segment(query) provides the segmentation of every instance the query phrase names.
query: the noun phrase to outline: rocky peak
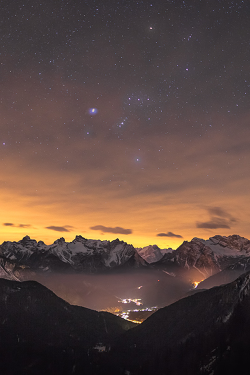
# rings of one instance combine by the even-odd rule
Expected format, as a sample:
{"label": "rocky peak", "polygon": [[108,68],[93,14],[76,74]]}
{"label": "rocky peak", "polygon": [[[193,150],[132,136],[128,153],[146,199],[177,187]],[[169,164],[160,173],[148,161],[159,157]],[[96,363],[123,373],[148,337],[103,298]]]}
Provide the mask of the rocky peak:
{"label": "rocky peak", "polygon": [[163,250],[162,250],[156,245],[151,245],[141,248],[136,248],[137,253],[148,263],[154,263],[160,261],[163,257],[165,253],[165,249]]}
{"label": "rocky peak", "polygon": [[119,244],[126,244],[126,245],[128,244],[123,241],[120,241],[117,237],[116,239],[110,242],[112,247],[115,247]]}
{"label": "rocky peak", "polygon": [[64,245],[66,241],[65,240],[63,237],[60,238],[54,241],[54,244],[63,245]]}
{"label": "rocky peak", "polygon": [[37,245],[37,241],[33,239],[31,239],[27,234],[22,240],[18,242],[20,244],[25,247],[29,248],[36,247]]}
{"label": "rocky peak", "polygon": [[79,242],[83,243],[87,241],[85,238],[80,235],[76,235],[75,239],[73,240],[74,244],[75,242]]}
{"label": "rocky peak", "polygon": [[216,235],[216,236],[210,238],[209,240],[216,244],[216,243],[223,247],[233,248],[244,252],[250,252],[250,241],[247,239],[238,235],[232,235],[227,237],[225,236]]}
{"label": "rocky peak", "polygon": [[190,241],[191,242],[185,241],[184,241],[182,245],[180,245],[177,249],[175,253],[175,255],[179,263],[183,265],[188,264],[189,266],[193,266],[195,265],[197,261],[202,256],[205,261],[205,256],[207,259],[207,263],[209,263],[210,264],[213,259],[211,248],[207,246],[200,239],[196,238],[195,238]]}
{"label": "rocky peak", "polygon": [[44,242],[40,240],[39,239],[38,244],[40,247],[45,246],[46,246]]}
{"label": "rocky peak", "polygon": [[31,238],[27,235],[23,237],[22,241],[29,241],[30,239]]}

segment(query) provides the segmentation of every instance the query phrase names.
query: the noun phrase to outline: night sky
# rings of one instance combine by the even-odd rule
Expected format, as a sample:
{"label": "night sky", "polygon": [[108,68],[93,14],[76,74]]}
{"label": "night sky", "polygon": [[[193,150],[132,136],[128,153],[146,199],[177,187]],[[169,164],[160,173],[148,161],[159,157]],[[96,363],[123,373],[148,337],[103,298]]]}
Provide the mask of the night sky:
{"label": "night sky", "polygon": [[249,238],[250,136],[250,5],[248,1],[199,0],[175,1],[136,1],[130,0],[111,1],[9,0],[0,2],[0,191],[1,197],[0,220],[0,242],[7,240],[20,240],[25,234],[49,244],[61,236],[70,242],[78,233],[87,238],[112,240],[117,237],[136,246],[157,244],[161,247],[176,247],[185,240],[195,237],[208,238],[216,234],[226,235],[237,234]]}

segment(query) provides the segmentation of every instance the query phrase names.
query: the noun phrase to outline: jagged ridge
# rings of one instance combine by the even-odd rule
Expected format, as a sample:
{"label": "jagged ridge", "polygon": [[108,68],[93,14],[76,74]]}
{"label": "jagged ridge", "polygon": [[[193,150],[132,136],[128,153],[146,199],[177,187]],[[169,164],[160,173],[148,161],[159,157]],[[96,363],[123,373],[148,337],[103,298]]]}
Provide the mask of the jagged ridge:
{"label": "jagged ridge", "polygon": [[[83,270],[91,272],[99,270],[111,269],[126,264],[131,258],[135,257],[136,252],[133,246],[117,239],[111,242],[110,241],[90,240],[86,239],[81,236],[77,236],[72,242],[66,242],[64,238],[57,239],[52,245],[46,245],[41,241],[32,240],[28,235],[18,242],[12,242],[8,241],[3,243],[0,247],[0,253],[2,257],[36,268],[46,269],[59,269],[57,268],[76,270],[78,271]],[[140,256],[133,259],[140,265]],[[146,262],[141,259],[142,264]]]}
{"label": "jagged ridge", "polygon": [[62,270],[94,272],[102,271],[106,271],[126,266],[131,268],[138,267],[160,267],[167,272],[171,274],[179,273],[185,270],[193,270],[200,279],[204,279],[235,263],[240,260],[245,263],[250,255],[250,241],[246,238],[235,235],[226,237],[217,235],[206,240],[195,238],[189,242],[185,241],[176,250],[168,249],[161,249],[155,245],[136,249],[131,245],[118,239],[111,241],[89,240],[81,236],[77,236],[72,242],[66,242],[64,238],[57,239],[52,245],[47,245],[40,241],[33,240],[28,236],[24,237],[21,241],[17,242],[6,241],[0,247],[0,257],[19,264],[28,266],[32,269],[51,270]]}

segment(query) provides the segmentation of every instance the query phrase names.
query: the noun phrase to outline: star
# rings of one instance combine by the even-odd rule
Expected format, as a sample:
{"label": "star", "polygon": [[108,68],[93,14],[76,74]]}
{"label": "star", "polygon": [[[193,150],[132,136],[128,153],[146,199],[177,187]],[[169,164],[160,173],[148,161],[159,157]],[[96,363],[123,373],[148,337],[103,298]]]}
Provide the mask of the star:
{"label": "star", "polygon": [[98,109],[96,108],[90,108],[88,111],[89,114],[92,115],[96,115],[98,113]]}

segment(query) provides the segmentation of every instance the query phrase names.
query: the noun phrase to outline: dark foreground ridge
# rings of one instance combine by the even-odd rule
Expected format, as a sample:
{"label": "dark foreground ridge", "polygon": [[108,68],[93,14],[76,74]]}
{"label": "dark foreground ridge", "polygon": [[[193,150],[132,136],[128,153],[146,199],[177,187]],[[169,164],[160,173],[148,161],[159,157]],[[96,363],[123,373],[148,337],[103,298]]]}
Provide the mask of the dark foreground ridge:
{"label": "dark foreground ridge", "polygon": [[134,326],[134,324],[107,312],[98,312],[86,308],[70,305],[45,287],[35,281],[18,282],[0,279],[0,374],[72,374],[82,374],[91,370],[92,356],[97,352],[93,348],[99,344],[108,349],[116,337],[126,330]]}
{"label": "dark foreground ridge", "polygon": [[102,313],[68,304],[46,288],[35,282],[18,282],[0,279],[0,338],[0,374],[36,374],[61,375],[66,374],[129,375],[175,375],[179,374],[196,375],[215,375],[248,374],[250,363],[250,273],[246,273],[232,283],[190,296],[162,309],[155,313],[138,327],[108,313]]}
{"label": "dark foreground ridge", "polygon": [[112,374],[123,374],[127,372],[134,375],[148,375],[153,373],[158,375],[169,374],[174,375],[185,374],[189,375],[198,374],[210,374],[219,375],[240,373],[245,374],[250,373],[246,369],[250,364],[249,352],[250,348],[250,273],[247,273],[232,283],[205,291],[183,299],[156,312],[143,323],[123,335],[123,339],[118,341],[112,352],[117,371],[112,372]]}

